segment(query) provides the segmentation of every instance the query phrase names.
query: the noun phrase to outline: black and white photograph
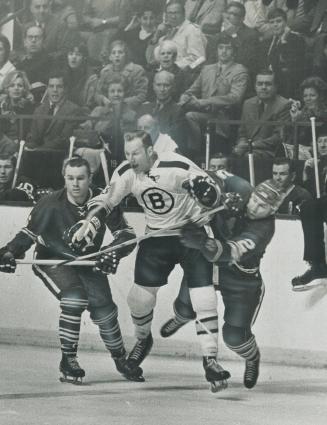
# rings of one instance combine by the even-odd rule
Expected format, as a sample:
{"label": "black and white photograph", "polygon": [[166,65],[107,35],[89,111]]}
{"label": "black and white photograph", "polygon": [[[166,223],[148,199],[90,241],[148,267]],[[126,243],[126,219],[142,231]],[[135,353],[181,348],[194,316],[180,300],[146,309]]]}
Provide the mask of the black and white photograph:
{"label": "black and white photograph", "polygon": [[325,425],[327,412],[327,0],[0,0],[0,425]]}

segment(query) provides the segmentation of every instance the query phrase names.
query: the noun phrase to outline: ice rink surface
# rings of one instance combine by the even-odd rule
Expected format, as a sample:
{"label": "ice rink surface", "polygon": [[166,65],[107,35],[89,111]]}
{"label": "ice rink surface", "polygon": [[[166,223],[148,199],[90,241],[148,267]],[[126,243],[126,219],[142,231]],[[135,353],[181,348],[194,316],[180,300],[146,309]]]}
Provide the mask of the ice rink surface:
{"label": "ice rink surface", "polygon": [[60,383],[58,367],[60,356],[59,350],[26,346],[0,345],[1,370],[0,389],[0,425],[192,425],[325,425],[327,421],[327,370],[280,366],[262,363],[259,382],[254,389],[248,390],[243,387],[242,382],[244,364],[240,362],[223,362],[224,367],[230,370],[232,375],[228,389],[219,393],[212,394],[203,376],[201,360],[180,358],[151,356],[146,359],[143,366],[146,383],[137,383],[126,381],[116,371],[108,353],[81,351],[79,358],[81,366],[86,369],[85,385],[80,386]]}

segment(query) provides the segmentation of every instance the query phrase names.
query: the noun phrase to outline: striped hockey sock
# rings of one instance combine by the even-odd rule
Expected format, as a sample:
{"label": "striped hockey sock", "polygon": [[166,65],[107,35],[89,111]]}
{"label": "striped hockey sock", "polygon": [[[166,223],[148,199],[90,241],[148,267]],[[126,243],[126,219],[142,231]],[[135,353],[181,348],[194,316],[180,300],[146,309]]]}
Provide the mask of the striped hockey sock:
{"label": "striped hockey sock", "polygon": [[124,352],[125,350],[120,328],[118,320],[118,311],[116,307],[113,311],[106,316],[100,319],[93,319],[93,321],[99,328],[100,335],[108,351],[114,356],[118,353]]}
{"label": "striped hockey sock", "polygon": [[239,346],[232,346],[227,344],[226,343],[227,347],[246,360],[254,360],[259,354],[259,350],[254,335],[252,335],[245,343]]}
{"label": "striped hockey sock", "polygon": [[67,298],[62,298],[60,304],[62,311],[59,318],[59,334],[61,345],[61,349],[63,354],[70,355],[76,355],[79,339],[81,319],[82,312],[84,311],[88,304],[88,300],[79,299],[79,300]]}
{"label": "striped hockey sock", "polygon": [[140,317],[133,315],[131,315],[132,320],[135,326],[135,336],[139,339],[146,339],[151,332],[151,327],[153,316],[153,310],[151,310],[151,312],[145,315]]}

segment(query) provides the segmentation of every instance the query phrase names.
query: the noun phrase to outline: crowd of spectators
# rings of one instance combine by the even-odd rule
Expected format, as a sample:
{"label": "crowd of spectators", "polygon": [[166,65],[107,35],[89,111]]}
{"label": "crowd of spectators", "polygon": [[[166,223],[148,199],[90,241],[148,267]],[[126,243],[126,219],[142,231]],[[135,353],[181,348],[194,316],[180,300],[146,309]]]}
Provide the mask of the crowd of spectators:
{"label": "crowd of spectators", "polygon": [[[100,152],[105,152],[110,172],[123,158],[123,132],[139,128],[148,131],[158,152],[170,150],[179,152],[200,164],[204,163],[206,134],[211,133],[210,156],[215,159],[225,158],[228,168],[236,172],[241,160],[246,161],[251,146],[257,170],[268,169],[293,188],[304,183],[314,197],[314,188],[307,186],[312,163],[310,118],[315,116],[319,125],[327,121],[327,0],[52,0],[0,0],[0,155],[11,155],[18,151],[20,139],[26,141],[22,164],[24,174],[42,184],[55,187],[57,183],[44,175],[60,170],[61,159],[68,155],[73,135],[74,152],[88,159],[95,177],[101,170]],[[283,205],[283,212],[294,212],[297,202],[292,198]],[[318,150],[323,157],[322,141]]]}

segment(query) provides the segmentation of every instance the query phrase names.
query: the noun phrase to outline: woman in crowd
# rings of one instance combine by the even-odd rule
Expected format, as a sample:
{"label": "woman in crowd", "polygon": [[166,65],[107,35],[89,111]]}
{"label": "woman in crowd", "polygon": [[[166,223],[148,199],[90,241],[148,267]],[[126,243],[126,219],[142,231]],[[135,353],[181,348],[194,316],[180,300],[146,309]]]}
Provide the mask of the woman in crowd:
{"label": "woman in crowd", "polygon": [[14,70],[15,70],[15,66],[9,61],[10,49],[11,51],[10,43],[7,37],[1,34],[0,35],[0,91],[2,91],[2,84],[3,80],[8,73]]}
{"label": "woman in crowd", "polygon": [[75,43],[77,44],[72,44],[67,53],[65,67],[65,75],[67,83],[67,98],[74,103],[80,106],[85,106],[92,109],[95,105],[95,101],[94,98],[97,80],[94,69],[91,68],[89,64],[89,58],[87,46],[83,43]]}
{"label": "woman in crowd", "polygon": [[135,27],[129,30],[121,31],[121,39],[125,41],[128,47],[131,54],[131,60],[135,63],[140,65],[144,68],[147,68],[146,51],[148,46],[156,30],[156,16],[154,8],[150,5],[146,5],[139,14],[139,24]]}
{"label": "woman in crowd", "polygon": [[[292,100],[290,114],[293,122],[310,122],[310,117],[316,117],[317,121],[327,122],[327,85],[320,77],[309,77],[303,81],[301,85],[302,101],[302,108],[301,106],[301,102]],[[310,147],[312,138],[311,133],[311,128],[308,126],[298,126],[298,144]]]}
{"label": "woman in crowd", "polygon": [[167,71],[171,73],[175,76],[175,82],[174,93],[173,97],[175,101],[178,101],[180,97],[192,83],[192,77],[190,73],[186,70],[182,70],[175,62],[177,57],[177,46],[173,41],[169,40],[165,40],[159,45],[158,52],[157,63],[153,65],[151,71],[148,73],[149,83],[148,100],[154,100],[155,96],[153,90],[153,84],[154,76],[158,71],[163,70]]}
{"label": "woman in crowd", "polygon": [[2,93],[0,96],[0,109],[1,115],[6,118],[0,120],[2,121],[3,131],[15,144],[21,139],[25,140],[27,134],[31,124],[31,119],[22,119],[22,126],[16,116],[16,115],[23,114],[29,115],[33,114],[35,108],[34,104],[33,97],[30,91],[30,85],[25,73],[21,71],[14,70],[7,74],[2,83]]}
{"label": "woman in crowd", "polygon": [[136,109],[140,105],[146,100],[148,85],[148,78],[147,78],[143,67],[132,62],[129,58],[129,53],[125,41],[117,40],[110,44],[109,55],[110,63],[102,69],[96,91],[96,100],[99,106],[110,106],[110,101],[107,96],[107,91],[108,81],[112,80],[113,77],[118,76],[125,78],[128,84],[125,96],[125,101],[132,109]]}

